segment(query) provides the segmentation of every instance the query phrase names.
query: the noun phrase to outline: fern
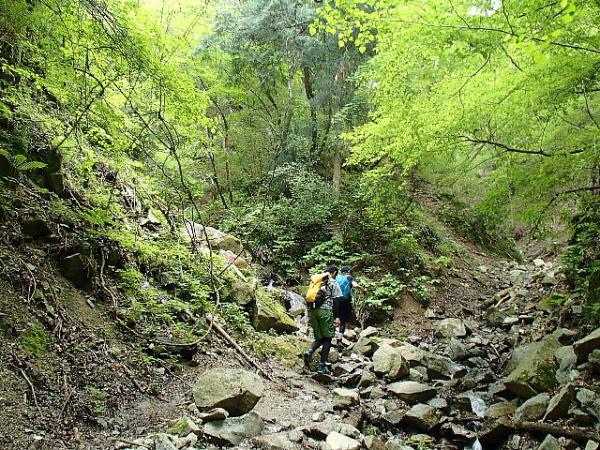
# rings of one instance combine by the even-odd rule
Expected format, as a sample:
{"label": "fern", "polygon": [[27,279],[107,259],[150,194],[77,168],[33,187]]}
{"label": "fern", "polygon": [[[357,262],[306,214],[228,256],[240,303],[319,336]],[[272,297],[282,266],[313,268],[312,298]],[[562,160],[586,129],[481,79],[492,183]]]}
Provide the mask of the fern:
{"label": "fern", "polygon": [[5,149],[0,149],[0,155],[4,156],[8,160],[9,164],[19,172],[24,172],[44,168],[48,165],[44,163],[37,161],[32,161],[28,160],[26,156],[21,154],[13,155]]}

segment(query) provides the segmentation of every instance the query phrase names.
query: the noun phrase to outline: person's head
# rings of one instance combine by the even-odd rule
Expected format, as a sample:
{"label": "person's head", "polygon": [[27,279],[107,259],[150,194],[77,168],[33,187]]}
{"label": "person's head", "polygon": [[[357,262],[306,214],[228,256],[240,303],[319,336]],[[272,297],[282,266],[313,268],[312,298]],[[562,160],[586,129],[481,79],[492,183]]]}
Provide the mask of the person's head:
{"label": "person's head", "polygon": [[338,272],[338,268],[337,266],[332,264],[326,267],[325,271],[328,272],[331,277],[335,277],[336,276]]}
{"label": "person's head", "polygon": [[341,268],[341,273],[344,274],[349,274],[350,272],[350,267],[346,265]]}

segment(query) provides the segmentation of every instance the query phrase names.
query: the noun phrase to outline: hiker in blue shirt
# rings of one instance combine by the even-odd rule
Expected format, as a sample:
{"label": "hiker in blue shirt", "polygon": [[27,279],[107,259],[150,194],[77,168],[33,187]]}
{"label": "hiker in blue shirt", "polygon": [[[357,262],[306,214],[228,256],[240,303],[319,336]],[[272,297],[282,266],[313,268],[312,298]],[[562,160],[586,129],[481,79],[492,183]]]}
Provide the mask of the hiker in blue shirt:
{"label": "hiker in blue shirt", "polygon": [[340,274],[336,276],[336,280],[342,292],[342,298],[335,299],[334,308],[334,315],[336,318],[333,326],[339,326],[339,332],[343,333],[345,331],[346,323],[350,317],[352,309],[352,288],[359,288],[364,293],[368,291],[356,282],[354,278],[351,274],[350,267],[348,266],[343,266]]}

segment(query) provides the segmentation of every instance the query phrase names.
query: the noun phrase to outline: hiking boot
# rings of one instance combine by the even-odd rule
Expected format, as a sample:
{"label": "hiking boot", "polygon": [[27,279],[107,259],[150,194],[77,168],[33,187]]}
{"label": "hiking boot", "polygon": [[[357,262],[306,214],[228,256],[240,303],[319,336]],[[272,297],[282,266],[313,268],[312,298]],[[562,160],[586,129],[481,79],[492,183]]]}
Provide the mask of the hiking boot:
{"label": "hiking boot", "polygon": [[304,364],[306,368],[309,368],[312,357],[312,353],[308,351],[306,351],[303,355]]}
{"label": "hiking boot", "polygon": [[317,366],[316,372],[320,374],[329,374],[330,372],[328,368],[325,364],[321,363]]}

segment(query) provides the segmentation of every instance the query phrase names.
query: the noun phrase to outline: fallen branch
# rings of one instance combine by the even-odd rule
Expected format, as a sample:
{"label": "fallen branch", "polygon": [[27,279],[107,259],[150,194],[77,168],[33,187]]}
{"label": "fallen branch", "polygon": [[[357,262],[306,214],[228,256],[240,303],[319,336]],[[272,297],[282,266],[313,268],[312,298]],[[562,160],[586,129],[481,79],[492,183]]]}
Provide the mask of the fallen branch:
{"label": "fallen branch", "polygon": [[38,403],[36,393],[33,384],[22,369],[19,370],[21,374],[28,384],[31,390],[34,403],[40,414],[42,414],[41,410]]}
{"label": "fallen branch", "polygon": [[600,441],[600,434],[588,431],[578,428],[568,428],[564,426],[559,426],[545,423],[533,422],[516,422],[512,424],[516,430],[525,431],[533,433],[550,434],[557,436],[562,436],[576,440],[584,443],[589,440]]}
{"label": "fallen branch", "polygon": [[213,324],[212,325],[217,332],[230,344],[234,347],[243,358],[254,367],[256,368],[258,372],[270,381],[274,381],[272,377],[263,370],[258,363],[251,358],[220,325],[212,315],[208,314],[206,319]]}
{"label": "fallen branch", "polygon": [[150,449],[152,447],[145,444],[121,438],[115,439],[114,443],[121,443],[134,447],[142,447]]}

